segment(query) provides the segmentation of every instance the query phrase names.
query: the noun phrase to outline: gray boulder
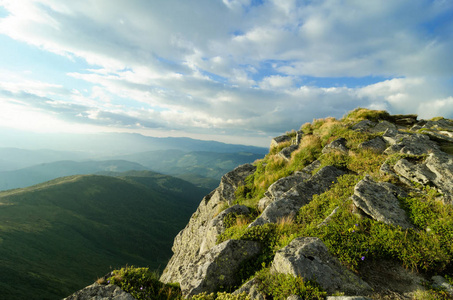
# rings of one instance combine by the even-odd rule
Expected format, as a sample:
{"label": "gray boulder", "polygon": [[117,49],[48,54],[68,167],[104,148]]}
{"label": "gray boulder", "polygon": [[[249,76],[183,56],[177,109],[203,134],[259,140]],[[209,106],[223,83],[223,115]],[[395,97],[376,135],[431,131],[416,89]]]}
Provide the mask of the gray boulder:
{"label": "gray boulder", "polygon": [[364,132],[364,131],[368,131],[368,130],[376,125],[377,124],[369,120],[366,119],[359,122],[353,126],[352,125],[352,130]]}
{"label": "gray boulder", "polygon": [[313,171],[321,167],[321,162],[318,160],[316,160],[314,161],[304,168],[303,167],[302,172],[306,173],[310,175],[312,175]]}
{"label": "gray boulder", "polygon": [[231,205],[235,198],[235,192],[239,185],[244,184],[245,179],[250,175],[254,173],[257,168],[251,164],[245,164],[236,168],[232,171],[224,175],[221,179],[219,187],[217,190],[221,193],[221,197],[225,200]]}
{"label": "gray boulder", "polygon": [[347,154],[349,150],[346,145],[347,141],[343,138],[340,138],[333,141],[329,144],[328,144],[323,148],[322,153],[329,153],[337,151],[342,153]]}
{"label": "gray boulder", "polygon": [[238,215],[246,215],[250,213],[250,209],[246,206],[242,205],[235,205],[228,208],[212,219],[209,223],[207,227],[205,235],[200,247],[199,253],[203,253],[216,245],[217,237],[223,233],[227,228],[224,220],[227,215],[231,213],[234,213]]}
{"label": "gray boulder", "polygon": [[292,153],[298,149],[298,145],[296,144],[297,145],[293,145],[283,148],[278,154],[278,156],[286,160],[287,161],[289,161],[291,158]]}
{"label": "gray boulder", "polygon": [[390,122],[386,121],[382,121],[380,122],[369,130],[370,132],[375,133],[384,132],[388,130],[397,130],[397,126],[394,124]]}
{"label": "gray boulder", "polygon": [[385,141],[381,136],[377,137],[368,141],[364,142],[359,145],[359,148],[372,150],[373,151],[377,153],[382,153],[386,150],[387,146],[386,142]]}
{"label": "gray boulder", "polygon": [[440,151],[434,150],[428,154],[426,158],[423,162],[415,163],[405,159],[400,159],[393,167],[395,173],[409,182],[416,182],[425,185],[434,185],[440,192],[444,194],[444,200],[447,204],[453,201],[453,156]]}
{"label": "gray boulder", "polygon": [[186,275],[180,283],[181,289],[184,296],[189,297],[204,292],[210,293],[215,292],[222,288],[227,288],[239,284],[237,274],[241,264],[259,254],[261,250],[261,246],[258,242],[242,240],[228,240],[212,248],[201,255],[187,267]]}
{"label": "gray boulder", "polygon": [[385,150],[385,153],[388,154],[400,153],[412,155],[420,155],[427,154],[433,151],[439,151],[439,146],[435,142],[430,140],[428,136],[423,134],[406,134],[398,137],[398,142],[392,145]]}
{"label": "gray boulder", "polygon": [[406,197],[407,195],[404,191],[393,184],[381,182],[378,183],[374,181],[368,176],[367,176],[357,184],[354,189],[354,193],[352,196],[353,203],[361,212],[375,220],[388,224],[399,226],[403,228],[408,228],[412,227],[408,219],[405,211],[399,206],[399,202],[397,196]]}
{"label": "gray boulder", "polygon": [[308,204],[312,199],[313,195],[325,192],[332,184],[336,182],[338,177],[344,174],[344,172],[332,166],[328,166],[323,168],[311,178],[294,186],[280,197],[268,205],[259,217],[248,226],[251,227],[268,223],[276,223],[281,219],[294,216],[302,206]]}
{"label": "gray boulder", "polygon": [[[222,177],[219,187],[208,195],[204,197],[194,214],[191,217],[185,228],[175,237],[172,249],[174,253],[169,262],[164,270],[160,280],[165,283],[181,282],[187,275],[187,268],[190,263],[198,259],[199,255],[208,250],[213,245],[212,240],[212,235],[209,241],[207,240],[210,223],[221,211],[224,207],[229,205],[234,201],[235,197],[234,193],[239,185],[244,183],[245,178],[254,172],[255,167],[248,164],[239,167],[228,173]],[[211,229],[210,234],[216,231]]]}
{"label": "gray boulder", "polygon": [[287,274],[295,276],[300,276],[307,280],[315,280],[325,290],[330,294],[338,292],[343,292],[349,295],[354,295],[367,294],[371,291],[371,287],[364,281],[341,265],[336,258],[329,254],[328,249],[319,238],[310,237],[296,238],[288,245],[277,252],[270,271]]}
{"label": "gray boulder", "polygon": [[286,135],[283,135],[273,138],[271,142],[270,148],[277,147],[279,144],[290,141],[293,139],[290,136],[285,134]]}
{"label": "gray boulder", "polygon": [[107,285],[103,285],[95,283],[89,286],[88,286],[81,290],[80,290],[64,299],[62,300],[136,300],[131,294],[127,293],[117,286],[111,284]]}

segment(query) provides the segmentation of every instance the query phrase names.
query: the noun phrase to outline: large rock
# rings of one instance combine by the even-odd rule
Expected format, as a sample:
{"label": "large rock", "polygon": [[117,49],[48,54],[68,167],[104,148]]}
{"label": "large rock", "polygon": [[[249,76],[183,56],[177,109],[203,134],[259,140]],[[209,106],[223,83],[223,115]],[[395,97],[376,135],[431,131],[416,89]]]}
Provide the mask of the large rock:
{"label": "large rock", "polygon": [[135,300],[135,298],[130,294],[124,291],[119,287],[115,285],[103,285],[95,283],[80,290],[66,298],[62,300]]}
{"label": "large rock", "polygon": [[330,294],[338,292],[343,292],[349,295],[367,295],[371,290],[370,286],[364,281],[341,265],[336,258],[329,254],[328,249],[319,238],[309,237],[295,238],[289,245],[276,252],[272,266],[271,271],[296,276],[300,276],[307,280],[315,280],[325,290]]}
{"label": "large rock", "polygon": [[439,151],[439,146],[434,141],[430,140],[428,136],[423,134],[406,134],[398,136],[398,142],[392,145],[385,150],[385,153],[388,154],[400,153],[412,155],[420,155],[427,154],[433,151]]}
{"label": "large rock", "polygon": [[419,183],[425,185],[434,185],[440,192],[444,194],[444,201],[448,203],[453,201],[453,156],[440,151],[433,151],[427,155],[427,157],[423,162],[417,163],[413,163],[406,159],[400,159],[393,167],[396,173],[410,181]]}
{"label": "large rock", "polygon": [[361,212],[375,220],[388,224],[399,226],[403,228],[408,228],[412,227],[407,217],[406,213],[399,205],[398,196],[404,197],[408,196],[403,190],[393,184],[381,182],[378,183],[374,181],[368,176],[367,176],[357,184],[354,189],[354,193],[352,196],[353,203]]}
{"label": "large rock", "polygon": [[184,229],[175,237],[172,249],[173,255],[163,272],[160,280],[165,283],[180,282],[187,276],[187,266],[192,262],[198,259],[200,255],[214,245],[213,241],[216,237],[214,236],[216,231],[211,228],[212,224],[210,223],[221,211],[224,206],[227,206],[233,202],[235,198],[234,192],[240,184],[243,184],[246,177],[253,173],[256,168],[251,165],[247,164],[237,168],[223,176],[219,187],[204,198]]}
{"label": "large rock", "polygon": [[326,154],[327,153],[336,152],[340,152],[346,154],[347,154],[349,149],[347,148],[346,143],[347,143],[346,139],[342,138],[339,138],[326,145],[322,150],[322,153]]}
{"label": "large rock", "polygon": [[260,200],[258,204],[258,210],[262,211],[272,202],[276,199],[280,198],[283,194],[289,190],[294,186],[299,184],[307,180],[312,176],[307,173],[297,171],[292,175],[282,178],[281,178],[269,186],[268,190],[264,194],[265,197]]}
{"label": "large rock", "polygon": [[291,160],[291,157],[292,153],[298,149],[298,145],[293,145],[286,147],[281,150],[278,154],[278,156],[286,160],[287,161]]}
{"label": "large rock", "polygon": [[368,141],[364,142],[359,145],[359,148],[372,150],[373,151],[377,153],[382,153],[386,150],[387,146],[386,142],[385,141],[381,136],[377,137]]}
{"label": "large rock", "polygon": [[216,245],[217,237],[223,233],[227,228],[224,220],[226,216],[232,213],[239,215],[246,215],[250,213],[250,209],[246,206],[242,205],[235,205],[228,208],[212,219],[209,223],[207,227],[205,235],[200,247],[199,253],[203,253]]}
{"label": "large rock", "polygon": [[248,226],[251,227],[268,223],[276,223],[281,219],[294,216],[302,206],[308,204],[312,199],[313,195],[325,192],[332,184],[336,182],[338,177],[344,174],[344,172],[332,166],[328,166],[323,168],[311,178],[296,185],[286,192],[279,198],[269,204],[259,217]]}
{"label": "large rock", "polygon": [[180,283],[181,289],[184,296],[189,297],[204,292],[210,293],[215,292],[222,288],[225,289],[239,284],[237,273],[244,262],[252,258],[260,253],[261,247],[258,242],[242,240],[228,240],[212,248],[201,255],[187,267],[188,272]]}
{"label": "large rock", "polygon": [[271,142],[270,148],[277,147],[279,144],[290,141],[293,139],[290,136],[285,134],[286,135],[283,135],[273,138]]}

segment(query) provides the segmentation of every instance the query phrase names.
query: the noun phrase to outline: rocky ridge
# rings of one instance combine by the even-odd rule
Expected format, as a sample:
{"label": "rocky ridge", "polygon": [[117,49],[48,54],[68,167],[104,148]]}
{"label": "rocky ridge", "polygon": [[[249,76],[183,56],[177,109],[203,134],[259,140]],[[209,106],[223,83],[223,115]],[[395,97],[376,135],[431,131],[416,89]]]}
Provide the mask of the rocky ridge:
{"label": "rocky ridge", "polygon": [[[386,112],[356,109],[340,120],[328,118],[304,125],[300,131],[272,139],[269,155],[264,160],[241,166],[223,176],[219,187],[204,198],[186,226],[175,238],[172,257],[159,279],[165,283],[179,283],[184,297],[224,290],[236,295],[243,293],[250,299],[268,299],[274,297],[266,293],[262,275],[278,278],[279,274],[301,277],[308,283],[322,290],[314,299],[419,299],[431,294],[453,297],[451,282],[452,273],[453,245],[448,239],[453,237],[453,218],[442,220],[446,225],[430,223],[425,215],[416,215],[421,209],[427,215],[440,211],[453,213],[453,121],[448,119],[418,120],[415,115],[390,115]],[[413,241],[423,243],[424,239],[439,239],[439,244],[427,242],[426,255],[419,258],[403,249]],[[268,183],[261,177],[279,174],[273,182]],[[289,293],[288,299],[301,299],[305,296]],[[400,236],[402,248],[393,243]],[[441,292],[429,288],[441,288]]]}

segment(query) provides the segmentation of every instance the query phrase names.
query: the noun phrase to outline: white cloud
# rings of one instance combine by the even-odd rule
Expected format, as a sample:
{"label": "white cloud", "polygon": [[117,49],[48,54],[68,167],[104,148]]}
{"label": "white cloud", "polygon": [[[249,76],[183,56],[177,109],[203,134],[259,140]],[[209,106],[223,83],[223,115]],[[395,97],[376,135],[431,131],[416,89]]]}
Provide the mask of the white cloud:
{"label": "white cloud", "polygon": [[[33,79],[34,73],[0,82],[0,89],[26,101],[23,93],[51,100],[54,106],[39,100],[36,105],[44,113],[47,108],[54,117],[81,122],[98,122],[103,125],[149,127],[200,133],[206,129],[222,132],[277,132],[288,130],[314,118],[330,115],[340,117],[348,110],[358,106],[386,108],[395,113],[417,113],[429,115],[442,111],[453,114],[447,107],[451,104],[453,68],[453,62],[450,58],[453,47],[453,20],[444,17],[453,11],[453,4],[448,1],[423,0],[415,2],[407,0],[381,2],[359,1],[320,1],[270,0],[254,6],[250,0],[155,1],[88,0],[83,1],[35,0],[4,0],[0,2],[11,15],[0,19],[0,33],[26,43],[69,58],[82,58],[91,66],[85,70],[68,72],[61,75],[90,84],[89,91],[81,91],[74,87]],[[346,77],[390,78],[377,83],[354,87],[335,85],[324,87],[302,85],[313,77]]]}

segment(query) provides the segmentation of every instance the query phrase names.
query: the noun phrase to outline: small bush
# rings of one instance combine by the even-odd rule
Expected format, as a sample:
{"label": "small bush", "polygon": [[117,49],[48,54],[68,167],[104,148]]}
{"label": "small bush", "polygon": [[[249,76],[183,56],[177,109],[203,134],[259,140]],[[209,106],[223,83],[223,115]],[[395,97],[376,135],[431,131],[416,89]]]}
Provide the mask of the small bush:
{"label": "small bush", "polygon": [[297,295],[303,299],[325,299],[326,295],[327,295],[317,283],[310,281],[305,281],[300,276],[296,277],[288,274],[276,273],[271,273],[268,268],[266,268],[257,273],[256,277],[258,284],[258,289],[264,294],[275,300],[283,300],[292,295]]}
{"label": "small bush", "polygon": [[387,111],[381,110],[372,110],[364,108],[357,108],[345,115],[343,119],[343,120],[347,122],[352,122],[356,123],[365,119],[376,122],[380,120],[388,120],[390,116],[390,115]]}
{"label": "small bush", "polygon": [[151,271],[147,268],[139,268],[132,266],[128,266],[117,270],[113,271],[113,276],[107,279],[107,283],[118,285],[120,288],[129,293],[135,298],[140,300],[145,299],[159,300],[182,299],[181,289],[177,285],[165,284],[159,281],[159,277],[157,273]]}

